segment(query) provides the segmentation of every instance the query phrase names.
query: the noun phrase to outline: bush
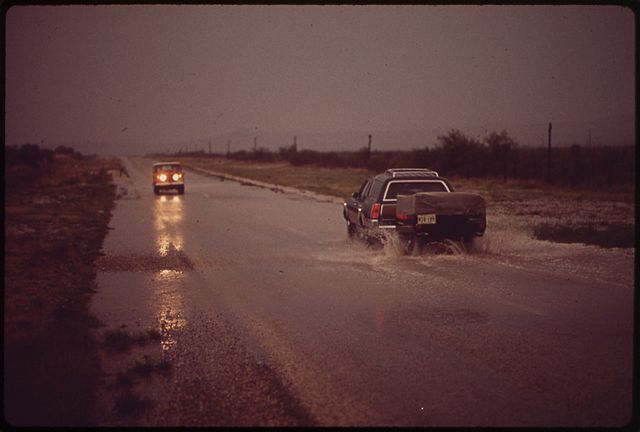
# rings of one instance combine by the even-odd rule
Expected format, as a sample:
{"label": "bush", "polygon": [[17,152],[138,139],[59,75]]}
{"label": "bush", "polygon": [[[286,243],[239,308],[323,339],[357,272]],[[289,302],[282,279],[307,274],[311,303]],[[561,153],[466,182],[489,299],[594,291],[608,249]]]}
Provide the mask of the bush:
{"label": "bush", "polygon": [[63,154],[68,155],[74,158],[75,159],[82,159],[83,155],[79,152],[74,149],[73,148],[60,145],[54,149],[54,153],[59,154]]}
{"label": "bush", "polygon": [[9,165],[26,165],[35,168],[51,162],[54,154],[50,149],[41,149],[38,145],[27,143],[19,147],[13,146],[9,146],[5,147],[5,163]]}
{"label": "bush", "polygon": [[[551,173],[548,173],[548,153],[546,147],[522,147],[504,131],[490,133],[480,141],[466,136],[458,130],[453,129],[444,135],[438,136],[435,146],[405,151],[377,151],[364,147],[355,151],[322,152],[311,150],[298,150],[295,144],[282,147],[276,152],[261,148],[253,151],[241,150],[227,155],[228,158],[246,161],[269,161],[284,160],[296,166],[313,165],[333,168],[338,167],[365,168],[379,172],[392,167],[410,167],[434,169],[444,176],[511,178],[530,180],[540,180],[551,179],[555,183],[568,186],[591,185],[599,187],[628,186],[635,182],[635,148],[631,146],[625,147],[585,147],[574,145],[570,147],[552,148],[551,159]],[[15,149],[5,148],[6,160],[17,157]],[[59,150],[69,151],[65,148]]]}
{"label": "bush", "polygon": [[374,171],[381,172],[389,168],[389,158],[388,158],[381,154],[373,154],[369,160],[368,168]]}

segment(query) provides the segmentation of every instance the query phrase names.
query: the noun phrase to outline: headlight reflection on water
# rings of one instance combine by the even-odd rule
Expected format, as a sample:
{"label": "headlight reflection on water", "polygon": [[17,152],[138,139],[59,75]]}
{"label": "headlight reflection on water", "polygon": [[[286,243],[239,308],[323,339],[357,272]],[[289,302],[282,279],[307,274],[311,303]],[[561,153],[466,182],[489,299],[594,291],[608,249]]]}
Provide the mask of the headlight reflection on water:
{"label": "headlight reflection on water", "polygon": [[154,225],[156,232],[156,244],[158,253],[162,256],[166,256],[173,250],[177,251],[182,250],[184,242],[182,231],[183,212],[184,212],[182,196],[162,196],[155,200],[155,207],[154,212],[155,218]]}
{"label": "headlight reflection on water", "polygon": [[154,280],[158,291],[158,308],[156,314],[161,336],[161,345],[163,352],[172,349],[176,344],[175,332],[186,326],[187,320],[184,316],[184,309],[183,300],[180,289],[184,272],[175,270],[163,269],[155,274]]}
{"label": "headlight reflection on water", "polygon": [[177,345],[176,332],[187,325],[184,308],[184,301],[181,290],[184,283],[184,271],[175,269],[173,255],[181,251],[184,246],[184,239],[183,224],[185,207],[182,196],[163,196],[154,201],[154,220],[156,251],[162,257],[166,257],[165,267],[154,275],[154,281],[156,292],[157,308],[155,313],[161,335],[161,345],[163,351],[168,351]]}

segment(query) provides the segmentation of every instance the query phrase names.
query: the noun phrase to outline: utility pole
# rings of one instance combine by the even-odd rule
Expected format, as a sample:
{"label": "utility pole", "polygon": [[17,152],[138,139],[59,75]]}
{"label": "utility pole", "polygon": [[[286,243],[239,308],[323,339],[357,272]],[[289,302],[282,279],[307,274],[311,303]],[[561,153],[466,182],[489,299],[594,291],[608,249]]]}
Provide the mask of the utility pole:
{"label": "utility pole", "polygon": [[553,123],[549,122],[548,127],[548,145],[547,176],[547,183],[551,183],[552,179],[551,162],[551,138],[552,124]]}

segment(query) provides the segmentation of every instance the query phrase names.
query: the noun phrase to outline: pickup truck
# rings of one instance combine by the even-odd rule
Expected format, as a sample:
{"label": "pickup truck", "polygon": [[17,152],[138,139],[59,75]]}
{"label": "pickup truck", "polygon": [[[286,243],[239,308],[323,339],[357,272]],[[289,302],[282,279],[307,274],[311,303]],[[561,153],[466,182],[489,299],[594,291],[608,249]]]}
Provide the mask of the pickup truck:
{"label": "pickup truck", "polygon": [[447,239],[470,241],[476,236],[482,236],[486,228],[486,204],[484,199],[476,194],[456,192],[451,184],[432,170],[419,168],[397,168],[388,170],[366,180],[358,192],[353,193],[343,204],[343,215],[347,223],[347,232],[350,238],[359,238],[370,243],[379,241],[389,232],[396,232],[407,246],[409,252],[417,242]]}

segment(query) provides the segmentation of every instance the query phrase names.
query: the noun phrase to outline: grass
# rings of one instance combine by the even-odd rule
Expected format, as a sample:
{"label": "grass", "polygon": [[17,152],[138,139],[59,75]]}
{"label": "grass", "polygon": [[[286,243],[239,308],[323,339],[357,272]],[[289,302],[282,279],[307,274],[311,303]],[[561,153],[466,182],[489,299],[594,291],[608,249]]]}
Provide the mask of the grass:
{"label": "grass", "polygon": [[130,351],[131,347],[135,344],[141,346],[145,346],[154,341],[158,341],[162,338],[160,332],[156,329],[150,329],[145,332],[134,334],[121,328],[122,329],[110,330],[106,331],[103,336],[103,345],[108,353],[125,353]]}
{"label": "grass", "polygon": [[97,321],[89,312],[90,295],[95,289],[95,271],[93,264],[101,248],[115,199],[115,189],[107,172],[113,162],[102,159],[73,159],[58,154],[51,162],[40,167],[5,163],[5,291],[4,316],[5,418],[14,425],[82,426],[91,424],[96,409],[95,390],[99,384],[100,363],[98,355],[99,346],[90,330],[98,325]]}
{"label": "grass", "polygon": [[[458,191],[478,193],[487,199],[489,214],[506,216],[511,221],[519,220],[530,230],[532,236],[539,239],[557,242],[575,242],[610,247],[633,247],[635,240],[633,233],[635,197],[633,186],[611,188],[603,187],[598,188],[583,186],[573,188],[547,184],[540,180],[503,179],[499,178],[473,178],[447,177]],[[346,198],[359,189],[363,181],[376,173],[363,169],[341,168],[328,168],[312,166],[294,166],[286,162],[246,162],[219,158],[197,157],[177,157],[187,166],[192,166],[273,184],[301,189],[341,198]]]}
{"label": "grass", "polygon": [[165,376],[169,374],[172,369],[172,365],[170,361],[166,359],[162,359],[156,362],[152,361],[148,356],[144,356],[144,360],[140,361],[136,360],[133,365],[125,371],[117,372],[115,380],[115,386],[123,388],[131,388],[136,382],[135,378],[147,378],[151,376],[155,373]]}
{"label": "grass", "polygon": [[[145,355],[142,361],[135,360],[132,366],[125,370],[117,373],[113,384],[107,387],[116,390],[114,401],[115,414],[121,418],[127,418],[138,417],[148,411],[154,405],[154,401],[148,398],[142,397],[135,393],[135,389],[136,385],[146,385],[141,380],[150,379],[155,373],[166,377],[172,370],[172,366],[169,360],[163,358],[158,361],[153,361],[149,356]],[[136,338],[132,337],[122,330],[118,330],[109,334],[116,335],[113,340],[125,340],[129,347]],[[148,331],[149,335],[153,338],[157,334],[153,331]],[[145,335],[145,339],[149,338]]]}
{"label": "grass", "polygon": [[[174,156],[185,164],[259,181],[313,191],[322,194],[343,198],[358,190],[365,179],[377,173],[366,169],[352,168],[330,168],[307,165],[295,166],[285,162],[248,162],[219,158]],[[592,186],[566,187],[547,184],[541,180],[489,178],[476,178],[448,177],[444,175],[459,191],[477,191],[495,200],[508,200],[518,196],[529,198],[539,198],[551,195],[555,197],[567,197],[602,200],[612,200],[624,202],[634,202],[634,186],[609,188],[604,187],[596,188]]]}
{"label": "grass", "polygon": [[124,417],[137,417],[153,406],[153,402],[150,400],[139,396],[127,389],[126,391],[117,396],[115,400],[115,409],[118,415]]}
{"label": "grass", "polygon": [[108,352],[113,353],[113,352],[120,353],[128,352],[133,344],[134,340],[130,334],[126,331],[120,329],[116,330],[108,331],[104,334],[103,345]]}
{"label": "grass", "polygon": [[287,186],[331,196],[344,197],[359,189],[363,181],[373,173],[363,169],[337,168],[329,168],[309,166],[301,166],[297,167],[284,162],[255,163],[229,160],[218,158],[204,158],[184,157],[179,159],[188,166],[189,165],[259,181],[283,186]]}
{"label": "grass", "polygon": [[132,374],[128,372],[118,372],[116,376],[115,384],[117,387],[124,388],[131,388],[135,383]]}
{"label": "grass", "polygon": [[142,377],[147,377],[151,376],[155,369],[154,363],[147,358],[142,362],[136,361],[133,367],[131,368],[131,372],[136,375]]}
{"label": "grass", "polygon": [[469,179],[457,177],[453,177],[449,179],[459,191],[481,191],[495,201],[519,199],[539,199],[548,197],[576,199],[607,200],[629,203],[634,202],[635,191],[633,186],[609,188],[604,187],[598,188],[591,186],[570,187],[547,184],[541,180],[480,178]]}

